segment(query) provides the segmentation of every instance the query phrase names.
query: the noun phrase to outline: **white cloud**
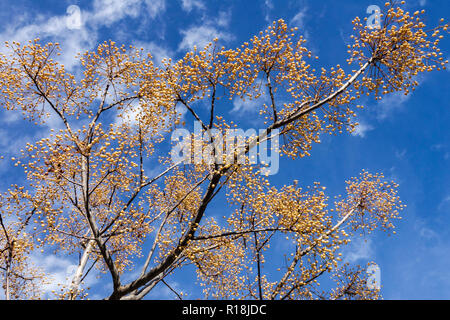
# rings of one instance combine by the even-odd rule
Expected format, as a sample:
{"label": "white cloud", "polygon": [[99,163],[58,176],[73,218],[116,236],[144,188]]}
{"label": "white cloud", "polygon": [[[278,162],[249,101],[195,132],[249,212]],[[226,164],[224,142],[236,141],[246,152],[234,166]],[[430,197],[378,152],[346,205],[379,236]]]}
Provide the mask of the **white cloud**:
{"label": "white cloud", "polygon": [[428,226],[426,221],[422,219],[417,219],[414,224],[414,230],[417,231],[420,237],[426,240],[439,240],[439,234],[431,228]]}
{"label": "white cloud", "polygon": [[20,110],[8,110],[4,109],[0,111],[1,119],[1,121],[7,124],[10,124],[23,119],[22,111]]}
{"label": "white cloud", "polygon": [[438,210],[444,210],[442,209],[450,207],[450,195],[447,196],[443,199],[442,200],[438,206]]}
{"label": "white cloud", "polygon": [[221,11],[220,13],[219,11],[219,16],[216,23],[217,23],[218,26],[222,27],[226,27],[229,25],[231,18],[231,11]]}
{"label": "white cloud", "polygon": [[139,115],[142,113],[143,109],[141,105],[137,103],[132,103],[121,112],[118,112],[115,119],[114,124],[120,126],[124,124],[134,126],[138,124],[139,119]]}
{"label": "white cloud", "polygon": [[27,134],[21,133],[17,134],[17,132],[11,132],[0,128],[0,143],[1,155],[9,157],[10,156],[17,156],[21,154],[20,151],[22,149],[26,146],[26,144],[36,139],[42,138],[45,135],[40,131],[36,133],[36,134],[32,136]]}
{"label": "white cloud", "polygon": [[161,66],[161,61],[166,58],[166,59],[171,58],[173,59],[174,55],[173,51],[167,48],[161,46],[153,42],[148,42],[136,41],[134,44],[135,47],[139,49],[142,48],[144,49],[144,53],[149,53],[152,55],[154,63],[159,66]]}
{"label": "white cloud", "polygon": [[357,136],[361,138],[364,138],[366,135],[366,133],[374,129],[373,126],[370,125],[363,122],[360,122],[358,126],[356,127],[352,133],[353,136]]}
{"label": "white cloud", "polygon": [[345,248],[343,256],[345,261],[352,263],[354,263],[360,260],[365,260],[373,258],[374,254],[373,244],[371,239],[366,239],[358,238],[360,239],[353,240],[348,247]]}
{"label": "white cloud", "polygon": [[306,17],[307,7],[304,7],[295,15],[291,21],[291,24],[295,27],[302,29],[304,28],[304,22]]}
{"label": "white cloud", "polygon": [[231,41],[234,37],[226,31],[219,31],[215,26],[207,24],[200,26],[194,26],[186,30],[182,30],[181,33],[184,36],[178,48],[180,50],[191,50],[195,45],[199,49],[203,49],[208,43],[212,42],[215,37],[223,41]]}
{"label": "white cloud", "polygon": [[[299,10],[289,23],[293,27],[297,27],[305,39],[309,42],[311,42],[310,35],[310,34],[307,29],[305,23],[307,16],[308,7],[304,6],[303,7],[300,11]],[[312,48],[316,55],[317,53],[318,55],[318,49],[316,48]],[[341,33],[341,37],[343,36]]]}
{"label": "white cloud", "polygon": [[420,238],[421,237],[427,239],[436,239],[438,238],[438,234],[433,230],[429,228],[425,227],[422,227],[419,231]]}
{"label": "white cloud", "polygon": [[[148,299],[153,299],[172,300],[177,298],[177,295],[163,283],[161,281],[147,296]],[[179,294],[183,292],[182,291],[179,283],[174,281],[170,282],[166,281],[174,291],[175,291]]]}
{"label": "white cloud", "polygon": [[[32,264],[41,269],[50,277],[49,282],[43,285],[42,292],[45,298],[51,298],[52,291],[59,291],[62,285],[65,286],[69,286],[73,275],[77,267],[76,261],[53,254],[41,254],[35,253],[30,257]],[[87,276],[83,282],[85,286],[90,286],[96,283],[98,280],[94,273]]]}
{"label": "white cloud", "polygon": [[98,37],[98,29],[102,27],[110,27],[119,21],[128,17],[136,18],[141,15],[149,16],[153,19],[160,13],[165,10],[165,0],[95,0],[93,3],[93,9],[89,11],[80,10],[81,24],[79,28],[73,29],[69,28],[67,24],[69,17],[66,13],[51,17],[43,15],[30,16],[26,13],[15,18],[12,24],[3,26],[3,32],[0,33],[0,42],[15,41],[24,43],[37,38],[47,41],[59,42],[62,49],[61,55],[57,60],[65,65],[66,69],[71,70],[78,62],[75,58],[76,54],[85,52],[87,50],[91,49],[96,45]]}
{"label": "white cloud", "polygon": [[265,20],[267,23],[271,22],[270,19],[270,13],[274,6],[271,0],[265,0],[264,4],[265,6],[266,15],[265,16]]}
{"label": "white cloud", "polygon": [[166,5],[165,0],[145,0],[145,2],[147,6],[147,10],[149,13],[151,18],[153,19],[159,14],[165,11],[166,7]]}
{"label": "white cloud", "polygon": [[147,12],[153,20],[159,13],[165,12],[166,4],[165,0],[95,0],[93,7],[95,8],[92,12],[87,12],[87,22],[94,25],[101,26],[109,26],[118,21],[128,17],[133,17],[135,18]]}
{"label": "white cloud", "polygon": [[189,28],[180,30],[180,32],[183,37],[178,47],[179,52],[180,51],[192,50],[195,45],[198,49],[202,49],[216,38],[224,42],[228,42],[234,40],[234,36],[226,30],[229,25],[231,18],[231,10],[226,11],[220,11],[217,17],[202,18],[203,22],[202,24],[193,25]]}
{"label": "white cloud", "polygon": [[182,2],[182,9],[187,12],[189,12],[193,10],[193,9],[197,9],[201,10],[205,9],[205,7],[204,3],[200,0],[181,0]]}
{"label": "white cloud", "polygon": [[396,110],[401,109],[404,103],[409,100],[411,94],[407,95],[401,92],[397,92],[386,96],[382,98],[382,100],[378,102],[377,107],[377,117],[380,121],[385,119],[389,116]]}
{"label": "white cloud", "polygon": [[400,150],[396,150],[395,153],[396,158],[401,159],[403,159],[407,152],[407,150],[405,149],[401,150],[400,152]]}
{"label": "white cloud", "polygon": [[93,12],[85,12],[88,16],[86,20],[88,23],[97,25],[102,26],[110,26],[114,23],[128,16],[136,17],[141,13],[142,0],[95,0],[93,4]]}
{"label": "white cloud", "polygon": [[262,91],[262,92],[261,96],[257,99],[248,99],[248,98],[244,100],[239,97],[234,98],[233,101],[233,108],[231,112],[245,113],[250,112],[255,112],[260,109],[263,105],[263,104],[268,102],[268,97],[265,91]]}
{"label": "white cloud", "polygon": [[[28,24],[18,24],[7,26],[0,35],[0,42],[10,41],[8,42],[16,41],[21,43],[25,43],[38,37],[51,40],[60,43],[63,48],[61,55],[57,58],[60,62],[65,64],[66,69],[71,69],[76,62],[74,58],[77,53],[84,51],[91,47],[95,42],[96,34],[93,30],[89,31],[82,27],[80,29],[72,30],[67,27],[66,23],[67,15],[50,17],[38,16]],[[2,46],[3,52],[6,47]]]}

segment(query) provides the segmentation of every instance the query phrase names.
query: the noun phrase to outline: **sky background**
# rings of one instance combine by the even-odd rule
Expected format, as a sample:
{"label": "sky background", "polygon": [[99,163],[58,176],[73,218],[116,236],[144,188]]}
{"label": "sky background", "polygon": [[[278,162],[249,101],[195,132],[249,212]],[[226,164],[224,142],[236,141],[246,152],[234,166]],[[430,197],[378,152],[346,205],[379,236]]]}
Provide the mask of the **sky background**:
{"label": "sky background", "polygon": [[[359,128],[352,134],[346,133],[339,136],[323,136],[321,144],[314,145],[311,156],[294,162],[282,159],[279,173],[270,179],[276,185],[289,184],[298,179],[305,186],[319,180],[333,194],[343,193],[345,180],[357,175],[364,169],[374,172],[380,172],[399,183],[399,193],[407,208],[401,213],[403,220],[397,223],[397,234],[390,237],[378,233],[354,240],[344,252],[345,259],[352,263],[364,264],[368,261],[374,261],[380,266],[383,298],[388,299],[450,299],[450,170],[450,134],[448,129],[450,92],[450,71],[429,73],[419,78],[420,85],[412,95],[406,96],[393,94],[378,102],[370,100],[359,102],[367,107],[358,113]],[[292,27],[297,26],[307,40],[306,46],[316,54],[325,68],[338,64],[345,65],[352,27],[351,20],[357,16],[365,18],[367,6],[374,4],[383,7],[384,1],[276,0],[257,1],[195,0],[130,0],[58,1],[2,0],[0,14],[0,42],[16,40],[22,42],[36,38],[60,42],[63,54],[60,58],[69,70],[76,69],[75,54],[93,48],[101,42],[111,39],[118,43],[142,47],[160,61],[163,57],[180,58],[195,45],[201,47],[217,36],[225,47],[234,48],[268,26],[274,20],[282,18]],[[0,111],[0,145],[3,155],[12,156],[28,141],[33,141],[47,134],[49,128],[58,124],[51,121],[37,131],[30,131],[17,114]],[[448,0],[410,0],[405,7],[410,11],[426,9],[426,22],[433,26],[443,17],[449,18],[450,4]],[[60,281],[69,273],[73,262],[70,258],[47,253],[33,257]],[[233,101],[232,112],[241,119],[242,126],[254,126],[255,104]],[[177,274],[168,281],[175,287],[188,293],[189,298],[198,298],[198,285],[185,274]],[[15,174],[4,160],[0,165],[0,186],[2,190],[21,177]],[[67,7],[77,5],[81,10],[82,26],[78,29],[67,28]],[[166,288],[160,288],[148,298],[175,298]],[[108,286],[92,277],[87,280],[101,292],[108,292]],[[440,44],[446,58],[450,56],[450,42],[448,38]],[[209,209],[220,215],[224,209],[217,202]],[[52,283],[47,290],[56,288]]]}

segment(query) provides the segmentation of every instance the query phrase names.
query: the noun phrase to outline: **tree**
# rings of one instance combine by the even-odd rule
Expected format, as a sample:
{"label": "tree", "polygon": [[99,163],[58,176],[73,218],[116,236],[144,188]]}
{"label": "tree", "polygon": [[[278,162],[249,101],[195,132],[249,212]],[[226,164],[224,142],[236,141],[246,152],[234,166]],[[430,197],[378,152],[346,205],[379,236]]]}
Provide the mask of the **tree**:
{"label": "tree", "polygon": [[[194,49],[178,61],[164,60],[161,68],[154,64],[151,55],[133,47],[118,46],[112,41],[100,44],[96,50],[79,56],[83,71],[79,77],[71,74],[55,59],[60,49],[57,43],[41,44],[39,38],[24,45],[15,42],[6,45],[10,53],[0,57],[0,97],[6,110],[22,110],[23,116],[35,124],[45,123],[52,113],[61,123],[63,128],[21,150],[21,158],[12,160],[25,171],[27,184],[11,186],[1,197],[1,267],[3,271],[3,285],[7,297],[34,297],[46,277],[27,263],[31,252],[40,249],[79,255],[79,264],[70,285],[57,294],[58,298],[73,299],[87,297],[82,281],[95,266],[113,284],[109,299],[143,299],[159,282],[169,286],[165,279],[175,271],[188,265],[195,266],[206,296],[220,298],[287,299],[370,299],[379,297],[379,291],[367,289],[364,268],[342,265],[339,249],[350,241],[353,234],[378,229],[391,232],[403,206],[397,195],[395,182],[386,182],[383,175],[365,172],[347,182],[347,193],[331,205],[320,183],[301,188],[296,181],[281,188],[272,187],[268,178],[260,174],[265,166],[251,164],[250,154],[255,147],[277,133],[285,139],[280,152],[294,160],[305,156],[323,133],[335,134],[354,130],[355,104],[363,94],[377,99],[394,92],[410,93],[418,85],[414,77],[423,72],[444,69],[446,64],[438,47],[441,32],[449,28],[445,23],[426,31],[420,12],[411,14],[388,2],[381,29],[368,29],[357,17],[353,22],[355,31],[347,62],[357,68],[348,74],[339,64],[335,68],[315,70],[316,61],[304,46],[305,40],[281,19],[237,49],[224,49],[216,40],[201,50]],[[271,99],[259,109],[267,127],[258,136],[246,138],[243,149],[230,157],[221,157],[220,148],[206,149],[208,143],[216,141],[213,132],[223,132],[236,125],[219,113],[227,110],[227,99],[237,98],[255,100],[264,93]],[[200,124],[207,138],[199,150],[210,154],[217,161],[194,163],[173,163],[169,156],[156,158],[157,150],[167,144],[170,133],[185,126],[180,108]],[[283,237],[291,244],[285,258],[270,263],[278,263],[279,273],[269,273],[267,257],[272,242]],[[222,222],[207,212],[211,203],[222,191],[228,200],[229,215]],[[319,290],[318,283],[329,278],[336,279],[336,287],[325,291]],[[198,111],[200,103],[209,107],[209,116],[204,120]],[[124,283],[123,274],[132,270],[135,277]],[[237,156],[246,156],[246,161],[235,162]]]}

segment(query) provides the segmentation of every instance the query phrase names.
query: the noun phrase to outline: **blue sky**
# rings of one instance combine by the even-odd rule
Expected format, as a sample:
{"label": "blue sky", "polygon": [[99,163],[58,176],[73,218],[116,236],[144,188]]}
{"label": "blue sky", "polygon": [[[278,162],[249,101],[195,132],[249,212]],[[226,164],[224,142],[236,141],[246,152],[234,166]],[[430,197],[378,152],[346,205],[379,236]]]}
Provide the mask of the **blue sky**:
{"label": "blue sky", "polygon": [[[411,96],[391,95],[379,102],[369,100],[360,102],[367,108],[358,113],[358,120],[361,124],[355,133],[323,137],[321,144],[314,146],[310,157],[293,162],[282,159],[279,173],[271,178],[275,185],[289,184],[295,179],[306,185],[319,181],[333,194],[343,193],[344,181],[365,169],[374,172],[382,172],[400,184],[400,194],[407,207],[402,213],[403,220],[398,223],[397,234],[391,237],[376,233],[363,239],[355,239],[345,253],[346,259],[354,263],[364,264],[371,259],[380,265],[384,299],[450,299],[450,170],[450,135],[448,124],[450,117],[450,72],[444,71],[425,75],[419,79],[420,85]],[[165,57],[179,58],[194,45],[202,46],[217,36],[223,45],[234,48],[268,26],[274,20],[282,18],[292,26],[297,26],[307,40],[307,47],[317,55],[322,66],[344,65],[347,58],[346,46],[352,31],[351,21],[355,16],[366,17],[366,8],[372,4],[383,6],[384,1],[368,0],[335,1],[289,0],[242,1],[190,0],[132,0],[58,1],[2,0],[0,42],[16,40],[22,42],[35,38],[60,42],[63,52],[61,59],[69,69],[76,69],[75,54],[95,47],[98,43],[111,39],[119,43],[137,45],[152,53],[157,61]],[[47,128],[31,132],[15,115],[1,111],[0,145],[4,155],[14,155],[25,142],[45,134]],[[431,25],[436,24],[441,17],[449,18],[450,2],[446,0],[409,0],[406,6],[411,11],[426,9],[426,21]],[[47,256],[37,258],[58,278],[63,278],[71,264],[68,258]],[[79,5],[83,24],[80,29],[68,29],[66,23],[66,10],[71,5]],[[179,274],[170,280],[172,284],[196,297],[197,287],[194,281],[187,281],[185,276]],[[251,105],[234,106],[244,126],[252,126],[255,114]],[[21,177],[12,174],[3,161],[0,165],[1,189]],[[446,57],[450,57],[450,42],[447,37],[440,45]],[[167,290],[161,289],[148,297],[173,298]],[[210,210],[222,211],[218,204]],[[101,287],[93,278],[91,283]]]}

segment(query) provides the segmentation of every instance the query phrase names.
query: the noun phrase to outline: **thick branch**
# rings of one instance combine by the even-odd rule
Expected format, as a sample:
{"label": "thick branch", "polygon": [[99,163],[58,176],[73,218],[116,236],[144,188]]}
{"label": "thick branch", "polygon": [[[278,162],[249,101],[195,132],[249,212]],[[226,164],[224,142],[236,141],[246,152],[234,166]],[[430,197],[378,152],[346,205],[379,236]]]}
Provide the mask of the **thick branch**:
{"label": "thick branch", "polygon": [[77,269],[71,283],[70,292],[70,299],[73,300],[75,299],[78,293],[81,280],[86,264],[87,264],[89,255],[92,249],[93,243],[93,241],[89,241],[86,246],[84,250],[83,254],[81,258]]}

